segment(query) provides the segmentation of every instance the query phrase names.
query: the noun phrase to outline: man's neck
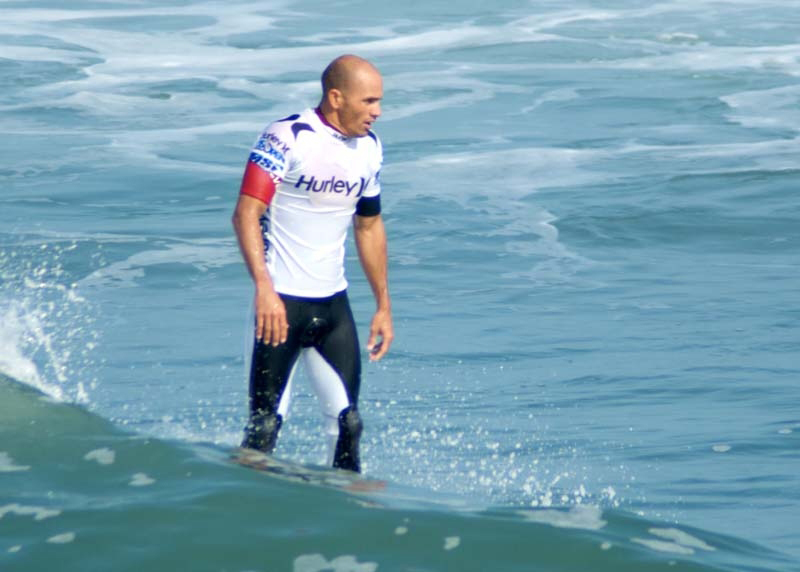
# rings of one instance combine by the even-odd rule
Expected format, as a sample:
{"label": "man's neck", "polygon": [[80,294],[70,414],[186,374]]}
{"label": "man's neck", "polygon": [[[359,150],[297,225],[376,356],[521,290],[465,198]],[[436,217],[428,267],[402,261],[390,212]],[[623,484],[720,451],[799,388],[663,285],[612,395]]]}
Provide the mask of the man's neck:
{"label": "man's neck", "polygon": [[327,112],[323,110],[322,106],[318,106],[314,109],[317,115],[323,124],[333,129],[342,135],[347,136],[343,131],[337,124],[335,113],[331,111]]}

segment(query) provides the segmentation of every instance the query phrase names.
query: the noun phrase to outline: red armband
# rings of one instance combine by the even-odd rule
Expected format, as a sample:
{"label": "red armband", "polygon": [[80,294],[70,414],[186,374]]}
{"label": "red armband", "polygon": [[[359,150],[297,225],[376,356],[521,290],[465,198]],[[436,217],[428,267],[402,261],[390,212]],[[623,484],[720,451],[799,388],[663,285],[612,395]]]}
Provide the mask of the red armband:
{"label": "red armband", "polygon": [[263,202],[268,206],[275,192],[275,183],[271,175],[252,162],[248,161],[242,180],[240,190],[240,194],[251,196]]}

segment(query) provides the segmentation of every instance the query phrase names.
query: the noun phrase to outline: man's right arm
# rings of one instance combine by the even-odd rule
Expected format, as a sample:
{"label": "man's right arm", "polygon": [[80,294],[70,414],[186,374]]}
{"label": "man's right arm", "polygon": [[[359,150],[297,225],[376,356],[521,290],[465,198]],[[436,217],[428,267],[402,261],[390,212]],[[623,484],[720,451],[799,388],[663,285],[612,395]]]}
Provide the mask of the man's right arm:
{"label": "man's right arm", "polygon": [[241,191],[232,220],[242,255],[255,286],[255,338],[274,346],[286,341],[288,329],[284,304],[276,292],[267,268],[260,219],[267,207],[274,193],[274,183],[269,175],[249,161],[243,178]]}

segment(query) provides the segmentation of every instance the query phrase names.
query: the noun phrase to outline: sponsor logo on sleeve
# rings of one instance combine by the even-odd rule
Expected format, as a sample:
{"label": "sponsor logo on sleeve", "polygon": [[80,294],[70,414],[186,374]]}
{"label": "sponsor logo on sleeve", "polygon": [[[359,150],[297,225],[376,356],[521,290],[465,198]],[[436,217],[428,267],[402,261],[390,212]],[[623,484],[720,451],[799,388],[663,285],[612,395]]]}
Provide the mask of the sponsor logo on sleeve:
{"label": "sponsor logo on sleeve", "polygon": [[265,150],[269,148],[273,149],[282,156],[289,151],[290,147],[272,132],[264,132],[256,144],[256,149]]}
{"label": "sponsor logo on sleeve", "polygon": [[285,169],[286,161],[286,154],[290,148],[274,134],[269,132],[264,132],[256,143],[249,157],[249,161],[254,163],[262,169],[273,176],[273,179],[280,178]]}

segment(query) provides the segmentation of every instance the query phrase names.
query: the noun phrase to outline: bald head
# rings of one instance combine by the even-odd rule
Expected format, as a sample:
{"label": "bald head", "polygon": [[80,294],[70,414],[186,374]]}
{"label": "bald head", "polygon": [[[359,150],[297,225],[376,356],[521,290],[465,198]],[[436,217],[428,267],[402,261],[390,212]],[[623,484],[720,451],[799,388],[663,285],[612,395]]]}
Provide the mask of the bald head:
{"label": "bald head", "polygon": [[350,136],[362,136],[368,133],[370,127],[380,114],[380,102],[383,96],[382,81],[381,75],[375,66],[365,59],[354,55],[348,54],[337,57],[323,71],[321,79],[323,92],[319,108],[328,121],[343,133]]}
{"label": "bald head", "polygon": [[364,73],[370,74],[379,74],[378,70],[367,60],[358,56],[347,54],[338,57],[331,62],[325,69],[322,74],[321,78],[323,97],[332,89],[337,89],[341,91],[346,91],[348,87],[352,84],[356,77]]}

